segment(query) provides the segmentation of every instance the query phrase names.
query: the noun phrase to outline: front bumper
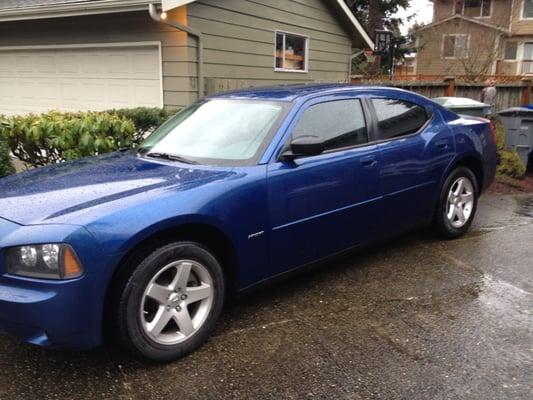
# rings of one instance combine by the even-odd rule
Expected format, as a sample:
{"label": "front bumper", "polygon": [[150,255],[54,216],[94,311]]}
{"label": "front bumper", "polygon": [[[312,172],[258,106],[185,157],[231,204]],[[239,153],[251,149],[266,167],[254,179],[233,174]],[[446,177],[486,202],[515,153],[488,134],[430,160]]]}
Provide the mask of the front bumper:
{"label": "front bumper", "polygon": [[42,282],[30,281],[16,282],[19,280],[2,278],[0,285],[0,332],[16,337],[26,342],[38,345],[62,348],[82,349],[94,347],[99,344],[99,335],[94,332],[89,323],[91,319],[84,300],[84,286],[83,278],[74,282],[62,282],[56,285]]}
{"label": "front bumper", "polygon": [[[83,227],[59,225],[22,226],[0,218],[0,332],[20,339],[26,342],[38,345],[77,350],[89,349],[98,346],[102,339],[102,313],[105,297],[105,291],[109,277],[105,272],[106,257],[93,250],[98,247],[91,235]],[[6,271],[4,249],[12,246],[53,242],[54,243],[68,243],[72,245],[85,269],[84,275],[74,280],[58,281],[25,278],[9,275]]]}

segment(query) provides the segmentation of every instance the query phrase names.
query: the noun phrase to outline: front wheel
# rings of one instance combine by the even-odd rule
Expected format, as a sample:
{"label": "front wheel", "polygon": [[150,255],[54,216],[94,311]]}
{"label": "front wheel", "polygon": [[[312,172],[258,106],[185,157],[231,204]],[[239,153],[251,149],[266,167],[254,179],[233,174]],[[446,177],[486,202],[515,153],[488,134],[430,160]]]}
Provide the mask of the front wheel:
{"label": "front wheel", "polygon": [[438,207],[435,216],[435,225],[439,233],[444,237],[450,239],[456,238],[464,235],[469,228],[474,218],[476,211],[479,192],[475,175],[470,169],[463,167],[459,167],[453,171],[448,177],[445,182],[442,189]]}
{"label": "front wheel", "polygon": [[154,362],[168,362],[184,356],[201,346],[208,338],[221,312],[225,293],[224,276],[220,265],[214,255],[201,245],[191,242],[180,242],[167,245],[154,251],[138,264],[130,278],[124,282],[115,316],[118,320],[120,341],[139,358]]}

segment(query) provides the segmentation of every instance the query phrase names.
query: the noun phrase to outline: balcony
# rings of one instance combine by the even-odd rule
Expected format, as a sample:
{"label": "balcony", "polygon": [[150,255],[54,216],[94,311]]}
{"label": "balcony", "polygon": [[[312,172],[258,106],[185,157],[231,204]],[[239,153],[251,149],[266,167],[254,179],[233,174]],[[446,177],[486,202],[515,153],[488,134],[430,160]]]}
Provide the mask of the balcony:
{"label": "balcony", "polygon": [[521,73],[522,75],[529,74],[533,74],[533,60],[522,60],[520,61],[521,65]]}
{"label": "balcony", "polygon": [[496,67],[496,75],[511,75],[520,76],[528,74],[533,74],[533,60],[526,59],[528,60],[497,60]]}

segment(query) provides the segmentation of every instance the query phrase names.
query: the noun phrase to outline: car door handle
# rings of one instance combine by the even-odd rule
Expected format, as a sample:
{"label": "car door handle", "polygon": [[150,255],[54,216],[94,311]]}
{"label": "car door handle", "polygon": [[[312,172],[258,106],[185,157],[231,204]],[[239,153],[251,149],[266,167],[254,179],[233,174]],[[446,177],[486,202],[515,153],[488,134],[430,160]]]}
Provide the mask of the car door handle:
{"label": "car door handle", "polygon": [[449,141],[447,140],[436,141],[436,146],[437,148],[442,150],[450,148],[449,147]]}
{"label": "car door handle", "polygon": [[367,157],[363,157],[360,161],[363,167],[369,168],[374,166],[378,163],[375,157],[373,156],[368,156]]}

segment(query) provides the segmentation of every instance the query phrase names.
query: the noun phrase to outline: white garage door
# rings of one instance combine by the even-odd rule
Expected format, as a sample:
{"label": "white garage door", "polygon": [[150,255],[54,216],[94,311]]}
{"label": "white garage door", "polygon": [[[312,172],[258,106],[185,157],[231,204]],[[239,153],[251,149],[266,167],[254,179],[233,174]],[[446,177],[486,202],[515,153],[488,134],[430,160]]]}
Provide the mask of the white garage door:
{"label": "white garage door", "polygon": [[162,106],[161,66],[159,45],[140,45],[128,46],[121,45],[77,48],[67,46],[55,48],[15,49],[4,48],[0,49],[0,114],[18,114],[32,112],[42,112],[54,109],[69,111],[90,110],[103,110],[113,108],[126,108],[140,106]]}

